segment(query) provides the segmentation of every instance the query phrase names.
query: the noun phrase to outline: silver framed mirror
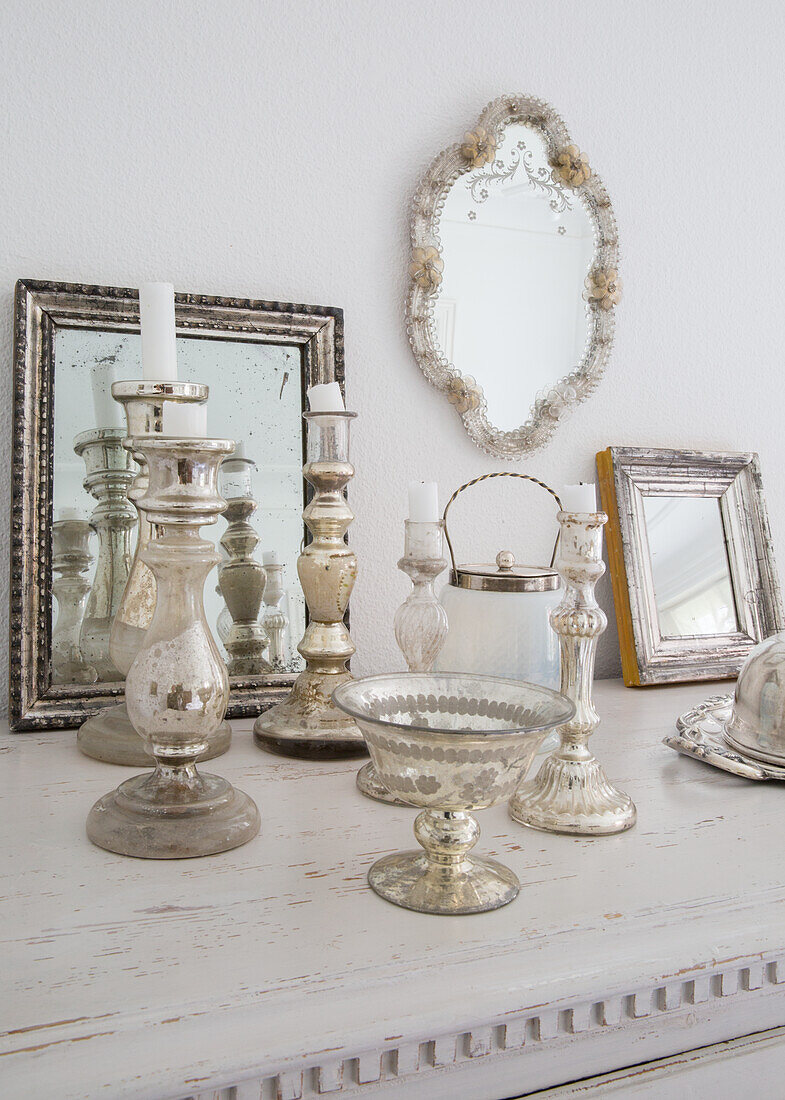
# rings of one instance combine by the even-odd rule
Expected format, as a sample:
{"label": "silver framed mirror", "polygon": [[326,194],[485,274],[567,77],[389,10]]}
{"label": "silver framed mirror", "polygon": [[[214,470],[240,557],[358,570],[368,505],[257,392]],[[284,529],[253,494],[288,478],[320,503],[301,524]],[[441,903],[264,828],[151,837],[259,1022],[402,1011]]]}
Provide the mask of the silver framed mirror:
{"label": "silver framed mirror", "polygon": [[783,628],[783,609],[757,454],[752,453],[708,452],[612,447],[596,455],[603,509],[608,513],[607,543],[625,685],[634,686],[735,677],[753,647]]}
{"label": "silver framed mirror", "polygon": [[[111,662],[107,639],[134,557],[139,521],[127,494],[139,469],[121,441],[126,435],[124,409],[111,398],[111,383],[141,378],[138,291],[122,288],[24,280],[16,286],[15,311],[9,712],[13,730],[72,727],[124,698],[123,678]],[[305,627],[306,610],[296,571],[297,556],[306,532],[302,521],[305,390],[312,384],[337,381],[343,386],[343,317],[341,309],[179,293],[175,300],[179,383],[206,383],[210,391],[207,407],[210,434],[243,442],[243,452],[226,463],[220,490],[232,506],[209,532],[224,560],[205,585],[206,613],[229,665],[231,692],[228,716],[254,715],[286,696],[303,662],[295,649]],[[256,645],[232,650],[231,639],[241,634]],[[232,636],[232,623],[243,626]]]}
{"label": "silver framed mirror", "polygon": [[471,130],[435,158],[416,192],[412,212],[407,321],[412,350],[425,376],[454,406],[474,442],[487,454],[516,460],[545,444],[562,419],[597,387],[612,346],[615,308],[621,296],[616,223],[608,194],[585,154],[573,142],[562,120],[549,104],[523,95],[505,95],[488,104]]}

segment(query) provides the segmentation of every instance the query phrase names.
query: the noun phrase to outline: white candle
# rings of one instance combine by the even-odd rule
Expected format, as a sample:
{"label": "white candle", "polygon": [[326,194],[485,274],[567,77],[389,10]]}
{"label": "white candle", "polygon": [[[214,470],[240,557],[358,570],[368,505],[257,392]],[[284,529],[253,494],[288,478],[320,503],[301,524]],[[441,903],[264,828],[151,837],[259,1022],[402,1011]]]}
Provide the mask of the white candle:
{"label": "white candle", "polygon": [[274,550],[269,551],[264,551],[262,555],[262,564],[265,566],[279,565],[278,553]]}
{"label": "white candle", "polygon": [[339,382],[314,385],[307,390],[308,405],[311,412],[334,412],[345,411],[345,407],[341,392]]}
{"label": "white candle", "polygon": [[235,445],[235,449],[233,454],[230,458],[230,460],[247,460],[247,456],[244,441],[238,441]]}
{"label": "white candle", "polygon": [[408,494],[409,500],[409,519],[418,522],[432,522],[439,519],[438,500],[438,488],[436,483],[412,482],[409,486]]}
{"label": "white candle", "polygon": [[149,282],[142,285],[139,290],[143,378],[147,380],[164,381],[177,381],[176,329],[175,324],[174,289],[171,283]]}
{"label": "white candle", "polygon": [[207,403],[181,402],[164,401],[163,413],[162,434],[167,437],[182,438],[207,438]]}
{"label": "white candle", "polygon": [[111,383],[117,380],[117,372],[115,368],[114,360],[103,359],[91,365],[91,384],[94,408],[95,428],[117,428],[125,426],[125,418],[122,406],[111,396]]}
{"label": "white candle", "polygon": [[80,521],[86,519],[86,513],[80,509],[75,507],[61,507],[56,511],[56,522],[73,521]]}
{"label": "white candle", "polygon": [[574,485],[565,485],[560,492],[560,497],[563,511],[578,513],[593,513],[597,512],[596,487],[594,483],[581,483]]}

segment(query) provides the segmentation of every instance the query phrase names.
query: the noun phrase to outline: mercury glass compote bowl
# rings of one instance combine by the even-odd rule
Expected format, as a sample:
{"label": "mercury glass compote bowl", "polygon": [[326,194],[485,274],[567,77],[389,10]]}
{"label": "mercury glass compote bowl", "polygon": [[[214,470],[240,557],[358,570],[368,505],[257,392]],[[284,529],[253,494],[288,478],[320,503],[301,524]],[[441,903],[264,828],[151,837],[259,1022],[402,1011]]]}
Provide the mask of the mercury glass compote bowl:
{"label": "mercury glass compote bowl", "polygon": [[548,730],[569,720],[574,715],[574,704],[555,691],[529,683],[468,674],[393,673],[346,682],[333,692],[333,703],[356,721],[365,736],[375,769],[385,787],[403,802],[422,809],[414,824],[415,835],[424,850],[399,853],[382,858],[371,867],[367,878],[374,891],[390,902],[420,912],[453,915],[482,912],[504,906],[516,897],[521,886],[511,869],[492,860],[468,855],[481,833],[472,812],[508,799],[524,776]]}

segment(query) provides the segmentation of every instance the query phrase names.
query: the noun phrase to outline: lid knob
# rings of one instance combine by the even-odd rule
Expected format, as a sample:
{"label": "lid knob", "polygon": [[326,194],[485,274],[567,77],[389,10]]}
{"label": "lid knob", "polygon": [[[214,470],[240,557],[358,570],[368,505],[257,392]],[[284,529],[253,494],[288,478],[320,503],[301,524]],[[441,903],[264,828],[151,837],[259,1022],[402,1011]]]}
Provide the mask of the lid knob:
{"label": "lid knob", "polygon": [[496,564],[500,572],[510,572],[515,564],[515,558],[513,552],[506,550],[501,550],[496,557]]}

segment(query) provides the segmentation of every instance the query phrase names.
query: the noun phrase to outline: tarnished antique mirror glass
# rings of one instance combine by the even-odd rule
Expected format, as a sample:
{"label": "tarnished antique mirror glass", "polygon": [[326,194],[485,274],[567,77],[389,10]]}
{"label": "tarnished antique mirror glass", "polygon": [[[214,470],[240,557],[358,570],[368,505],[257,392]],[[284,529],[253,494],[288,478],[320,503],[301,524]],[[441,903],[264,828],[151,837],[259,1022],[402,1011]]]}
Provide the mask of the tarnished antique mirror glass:
{"label": "tarnished antique mirror glass", "polygon": [[608,512],[607,542],[624,678],[628,686],[735,677],[752,648],[783,627],[783,612],[757,456],[751,453],[706,452],[624,448],[609,448],[596,456],[604,511]]}
{"label": "tarnished antique mirror glass", "polygon": [[[122,443],[127,433],[124,408],[110,397],[111,383],[141,378],[141,346],[137,292],[115,288],[24,282],[17,286],[11,712],[15,729],[76,724],[122,697],[123,681],[109,640],[124,594],[138,536],[138,514],[128,494],[139,468]],[[176,306],[178,380],[209,386],[207,417],[209,435],[233,439],[242,446],[219,473],[219,487],[229,506],[217,524],[202,531],[216,543],[223,560],[205,585],[205,608],[213,633],[227,661],[232,689],[229,714],[255,713],[284,695],[303,663],[296,649],[305,627],[305,607],[295,565],[303,537],[303,412],[305,388],[315,382],[342,380],[342,319],[340,310],[178,294]],[[234,564],[231,593],[222,582],[222,569]],[[133,606],[128,613],[130,635],[135,632]],[[139,603],[148,597],[140,586]]]}
{"label": "tarnished antique mirror glass", "polygon": [[586,155],[573,144],[560,117],[544,102],[513,94],[492,102],[463,140],[443,151],[431,165],[414,199],[410,266],[409,331],[413,350],[427,378],[448,397],[462,417],[469,434],[485,452],[514,459],[544,444],[568,409],[585,398],[597,385],[612,343],[614,310],[622,292],[618,272],[616,225],[608,196]]}

